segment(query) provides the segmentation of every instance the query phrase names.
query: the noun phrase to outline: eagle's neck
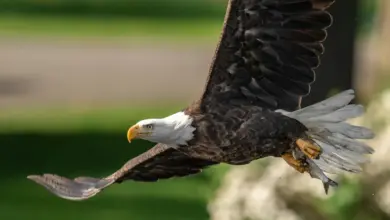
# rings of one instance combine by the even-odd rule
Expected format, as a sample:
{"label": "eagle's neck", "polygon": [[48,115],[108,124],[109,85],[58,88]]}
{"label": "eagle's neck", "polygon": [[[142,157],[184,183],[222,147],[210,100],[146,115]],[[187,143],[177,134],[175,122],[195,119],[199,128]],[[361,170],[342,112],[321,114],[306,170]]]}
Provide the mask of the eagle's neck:
{"label": "eagle's neck", "polygon": [[161,137],[160,143],[164,143],[172,146],[187,145],[189,141],[193,139],[194,137],[194,131],[197,129],[192,125],[193,121],[193,118],[183,112],[179,112],[177,113],[176,113],[161,119],[160,120],[165,124],[166,130],[169,134],[161,134],[160,139]]}

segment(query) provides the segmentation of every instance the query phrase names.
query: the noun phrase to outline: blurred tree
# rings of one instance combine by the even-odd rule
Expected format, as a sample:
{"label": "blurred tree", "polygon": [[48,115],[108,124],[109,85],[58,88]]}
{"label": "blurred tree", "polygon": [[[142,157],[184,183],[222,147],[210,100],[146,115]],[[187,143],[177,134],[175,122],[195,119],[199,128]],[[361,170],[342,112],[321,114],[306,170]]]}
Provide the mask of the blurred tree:
{"label": "blurred tree", "polygon": [[324,99],[329,96],[332,92],[348,89],[352,87],[354,56],[354,49],[357,26],[358,1],[336,1],[329,11],[333,16],[334,22],[328,33],[328,37],[325,43],[325,53],[322,57],[322,64],[316,71],[316,81],[312,87],[311,94],[303,100],[302,106],[306,106]]}
{"label": "blurred tree", "polygon": [[390,53],[390,41],[388,40],[390,37],[390,29],[388,28],[390,25],[390,1],[386,0],[378,0],[374,1],[364,0],[371,2],[365,4],[369,5],[370,4],[376,6],[378,12],[373,20],[372,31],[362,37],[359,42],[359,49],[360,53],[357,53],[359,62],[357,62],[357,68],[359,76],[356,80],[356,84],[362,88],[364,98],[369,100],[372,94],[380,91],[388,87],[390,79],[389,71],[390,67],[389,57]]}
{"label": "blurred tree", "polygon": [[379,59],[377,60],[378,64],[378,68],[380,72],[384,72],[385,71],[390,70],[389,54],[390,48],[390,40],[389,42],[390,36],[390,1],[386,0],[380,0],[379,3],[380,3],[379,12],[379,18],[375,32],[376,33],[378,37],[377,42],[378,42],[377,47],[378,57]]}

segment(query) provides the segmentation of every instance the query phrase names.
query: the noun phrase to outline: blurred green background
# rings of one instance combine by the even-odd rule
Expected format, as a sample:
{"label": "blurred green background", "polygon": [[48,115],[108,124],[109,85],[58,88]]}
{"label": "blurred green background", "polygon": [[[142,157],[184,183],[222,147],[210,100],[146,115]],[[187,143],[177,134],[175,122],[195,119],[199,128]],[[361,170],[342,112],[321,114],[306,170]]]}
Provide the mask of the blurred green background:
{"label": "blurred green background", "polygon": [[[146,220],[150,219],[184,220],[196,220],[209,219],[208,202],[213,198],[229,166],[214,167],[197,176],[150,183],[127,182],[109,189],[88,201],[72,202],[55,197],[25,178],[29,174],[48,172],[74,177],[78,175],[105,176],[116,170],[129,159],[147,150],[153,144],[142,141],[136,141],[130,145],[126,142],[125,133],[129,126],[142,118],[163,116],[179,110],[199,94],[207,74],[208,66],[221,29],[227,1],[223,0],[5,0],[0,2],[0,88],[0,142],[2,146],[1,161],[0,220],[91,219],[97,220],[114,219]],[[360,191],[355,182],[346,183],[346,187],[338,194],[325,201],[317,201],[324,206],[317,211],[326,219],[355,219],[355,212],[361,205],[361,197],[357,196],[341,203],[334,202]],[[363,39],[374,30],[378,1],[362,0],[359,4],[357,16],[352,19],[358,22],[356,39]],[[387,215],[374,210],[369,219],[387,219]],[[368,102],[368,97],[375,92],[371,91],[361,94],[361,102]],[[332,88],[320,82],[319,86],[328,91]],[[176,59],[185,56],[182,67]],[[332,30],[336,33],[343,33],[342,29]],[[335,53],[330,52],[326,57],[332,57]],[[325,63],[324,69],[332,65]],[[347,17],[349,10],[344,10]],[[381,88],[387,88],[385,83]],[[315,96],[317,100],[323,97]]]}

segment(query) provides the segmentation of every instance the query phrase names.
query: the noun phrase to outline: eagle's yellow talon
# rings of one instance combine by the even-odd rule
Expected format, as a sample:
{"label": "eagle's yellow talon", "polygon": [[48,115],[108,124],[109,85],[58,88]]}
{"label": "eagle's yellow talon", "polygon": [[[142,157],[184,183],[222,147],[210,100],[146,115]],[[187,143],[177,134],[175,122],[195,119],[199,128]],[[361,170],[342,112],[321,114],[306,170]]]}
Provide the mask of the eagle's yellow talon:
{"label": "eagle's yellow talon", "polygon": [[307,171],[307,166],[303,161],[295,159],[291,153],[286,153],[282,155],[282,158],[292,167],[296,170],[301,173],[305,173],[303,172]]}
{"label": "eagle's yellow talon", "polygon": [[296,140],[296,144],[301,151],[308,157],[312,159],[318,159],[321,153],[321,148],[314,143],[311,142],[306,140],[301,139],[297,139],[299,140]]}

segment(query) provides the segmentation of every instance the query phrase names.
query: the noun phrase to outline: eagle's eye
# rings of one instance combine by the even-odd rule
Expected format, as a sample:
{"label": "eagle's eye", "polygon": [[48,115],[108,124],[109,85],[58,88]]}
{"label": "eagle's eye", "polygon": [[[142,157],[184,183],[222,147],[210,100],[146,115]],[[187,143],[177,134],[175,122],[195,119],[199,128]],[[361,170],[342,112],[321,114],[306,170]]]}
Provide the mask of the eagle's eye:
{"label": "eagle's eye", "polygon": [[144,126],[148,129],[153,129],[153,125],[152,124],[148,124]]}

